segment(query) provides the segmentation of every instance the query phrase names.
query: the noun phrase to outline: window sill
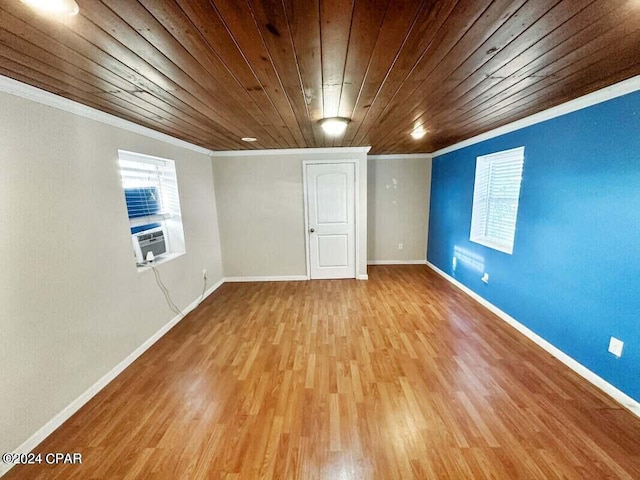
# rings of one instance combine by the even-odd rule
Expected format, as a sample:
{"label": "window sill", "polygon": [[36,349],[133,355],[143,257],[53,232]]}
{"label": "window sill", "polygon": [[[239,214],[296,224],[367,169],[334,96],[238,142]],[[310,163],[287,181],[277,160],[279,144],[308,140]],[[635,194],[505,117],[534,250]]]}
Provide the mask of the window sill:
{"label": "window sill", "polygon": [[509,246],[500,244],[494,243],[488,240],[481,239],[475,238],[470,238],[470,241],[484,246],[501,252],[512,256],[513,247],[509,248]]}
{"label": "window sill", "polygon": [[153,262],[146,264],[137,266],[137,271],[138,273],[146,271],[151,269],[154,267],[168,262],[185,254],[185,252],[179,252],[177,253],[169,253],[163,254],[157,257]]}
{"label": "window sill", "polygon": [[171,217],[171,215],[167,214],[158,214],[154,215],[150,215],[139,217],[131,218],[129,219],[130,227],[136,227],[158,222],[161,222]]}

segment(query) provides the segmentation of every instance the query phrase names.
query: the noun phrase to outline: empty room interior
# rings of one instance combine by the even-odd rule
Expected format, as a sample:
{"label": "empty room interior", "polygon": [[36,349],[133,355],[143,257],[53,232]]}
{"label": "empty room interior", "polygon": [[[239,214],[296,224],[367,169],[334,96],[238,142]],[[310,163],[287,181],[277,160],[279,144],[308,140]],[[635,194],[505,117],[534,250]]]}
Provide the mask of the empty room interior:
{"label": "empty room interior", "polygon": [[83,479],[640,479],[640,0],[3,0],[0,4],[0,450],[2,480]]}

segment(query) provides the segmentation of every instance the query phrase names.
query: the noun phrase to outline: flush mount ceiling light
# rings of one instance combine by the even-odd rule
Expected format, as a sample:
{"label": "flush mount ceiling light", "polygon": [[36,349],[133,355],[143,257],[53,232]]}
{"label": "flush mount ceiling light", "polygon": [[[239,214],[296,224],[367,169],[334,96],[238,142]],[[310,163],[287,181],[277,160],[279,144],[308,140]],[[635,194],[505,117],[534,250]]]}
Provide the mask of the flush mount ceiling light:
{"label": "flush mount ceiling light", "polygon": [[256,142],[257,140],[257,138],[253,137],[242,137],[241,140],[247,142]]}
{"label": "flush mount ceiling light", "polygon": [[24,3],[35,9],[39,10],[46,13],[65,15],[73,16],[79,13],[79,5],[73,0],[20,0]]}
{"label": "flush mount ceiling light", "polygon": [[426,130],[422,127],[416,127],[411,133],[412,138],[418,140],[422,138],[427,134]]}
{"label": "flush mount ceiling light", "polygon": [[349,121],[349,119],[341,117],[333,117],[329,118],[325,118],[321,120],[320,124],[326,134],[332,136],[336,136],[341,134],[345,131]]}

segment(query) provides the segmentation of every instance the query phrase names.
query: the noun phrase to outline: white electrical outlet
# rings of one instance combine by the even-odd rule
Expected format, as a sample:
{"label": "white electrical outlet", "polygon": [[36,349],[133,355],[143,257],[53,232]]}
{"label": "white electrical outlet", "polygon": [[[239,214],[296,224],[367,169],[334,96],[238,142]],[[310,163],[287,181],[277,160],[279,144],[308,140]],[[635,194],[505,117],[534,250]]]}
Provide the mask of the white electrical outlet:
{"label": "white electrical outlet", "polygon": [[398,246],[398,250],[402,250],[403,248],[403,243],[399,243]]}
{"label": "white electrical outlet", "polygon": [[208,270],[204,269],[202,271],[202,278],[205,280],[207,280],[207,271]]}
{"label": "white electrical outlet", "polygon": [[622,354],[624,343],[624,342],[612,336],[611,338],[610,336],[610,341],[608,349],[609,352],[619,358]]}
{"label": "white electrical outlet", "polygon": [[480,280],[486,284],[490,283],[489,282],[489,274],[485,272],[481,278],[482,279]]}

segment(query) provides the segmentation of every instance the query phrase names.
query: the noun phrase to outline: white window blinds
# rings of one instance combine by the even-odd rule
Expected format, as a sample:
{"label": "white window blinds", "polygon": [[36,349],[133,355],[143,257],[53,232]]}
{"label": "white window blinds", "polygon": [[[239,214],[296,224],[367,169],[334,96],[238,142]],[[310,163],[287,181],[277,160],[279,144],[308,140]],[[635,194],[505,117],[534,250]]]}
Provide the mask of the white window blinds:
{"label": "white window blinds", "polygon": [[132,225],[162,219],[180,217],[180,207],[175,166],[174,161],[119,150],[119,162],[121,178],[127,204],[127,210]]}
{"label": "white window blinds", "polygon": [[514,149],[483,156],[477,157],[472,213],[470,240],[505,253],[512,254],[514,242],[520,189],[524,159],[524,146]]}

